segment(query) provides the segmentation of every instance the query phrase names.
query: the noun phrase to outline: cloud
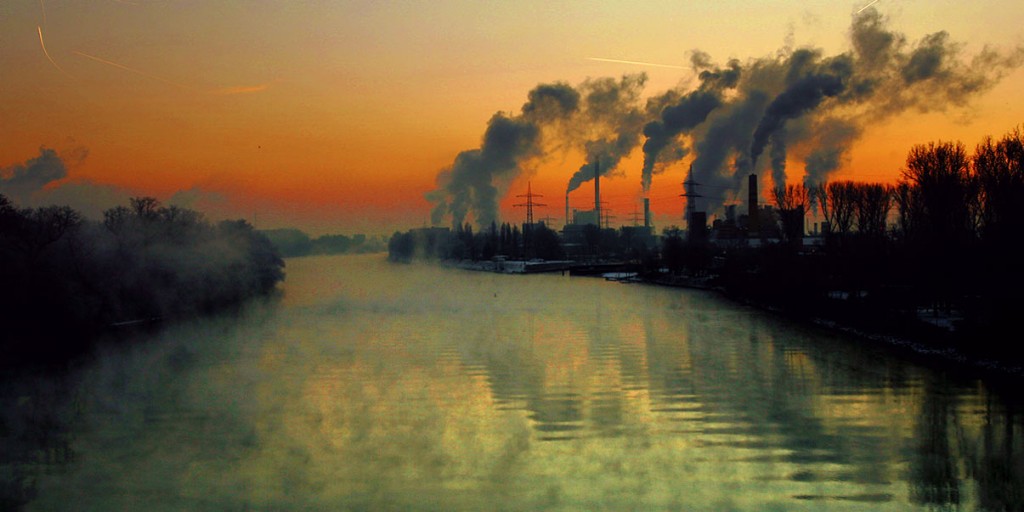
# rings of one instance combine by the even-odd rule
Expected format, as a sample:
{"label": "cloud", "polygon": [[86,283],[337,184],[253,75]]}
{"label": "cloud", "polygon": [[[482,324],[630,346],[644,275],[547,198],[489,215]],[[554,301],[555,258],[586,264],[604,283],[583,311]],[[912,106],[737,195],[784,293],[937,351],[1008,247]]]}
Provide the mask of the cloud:
{"label": "cloud", "polygon": [[23,204],[31,202],[33,195],[41,190],[48,184],[59,180],[67,176],[67,169],[63,161],[55,150],[41,146],[39,150],[39,156],[32,158],[21,164],[17,164],[4,168],[0,168],[0,193],[4,194],[16,203]]}

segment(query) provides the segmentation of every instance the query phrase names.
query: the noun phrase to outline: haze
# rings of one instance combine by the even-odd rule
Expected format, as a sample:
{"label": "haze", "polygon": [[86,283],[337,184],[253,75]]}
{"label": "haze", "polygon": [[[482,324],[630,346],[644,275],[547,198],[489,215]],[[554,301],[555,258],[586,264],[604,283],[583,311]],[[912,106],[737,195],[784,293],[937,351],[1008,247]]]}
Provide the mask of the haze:
{"label": "haze", "polygon": [[[867,3],[777,2],[753,5],[743,2],[585,2],[484,4],[459,2],[377,4],[372,2],[202,2],[149,0],[78,2],[19,0],[0,5],[0,119],[0,186],[20,204],[66,203],[89,214],[121,203],[130,195],[149,195],[225,217],[241,216],[263,229],[292,226],[314,232],[386,232],[418,225],[458,220],[444,176],[458,166],[459,153],[481,148],[483,135],[496,114],[522,122],[530,92],[542,84],[559,84],[581,92],[607,78],[619,85],[636,80],[637,128],[656,119],[651,100],[682,97],[700,88],[700,70],[727,69],[732,58],[747,70],[759,62],[785,62],[802,49],[813,49],[823,61],[852,51],[851,29],[857,16],[876,15],[888,32],[904,36],[903,56],[929,45],[942,30],[948,34],[941,46],[950,57],[938,71],[958,70],[960,78],[983,77],[961,96],[934,93],[881,115],[857,116],[856,131],[828,176],[878,181],[896,179],[911,145],[936,140],[960,140],[972,147],[986,135],[1004,133],[1024,121],[1024,73],[1020,66],[1024,6],[1019,2],[878,1],[862,12]],[[508,172],[487,178],[494,191],[494,217],[520,223],[525,213],[512,207],[529,182],[550,206],[539,214],[560,220],[562,196],[571,177],[586,163],[594,137],[544,136],[533,150],[513,158]],[[650,174],[649,193],[661,226],[682,222],[682,184],[701,134],[684,131],[670,139]],[[637,133],[636,140],[620,147],[621,159],[601,188],[619,223],[626,223],[642,197],[645,135]],[[811,141],[784,156],[787,179],[803,178]],[[471,207],[464,220],[483,221],[489,216]],[[587,208],[587,193],[571,202]],[[571,127],[598,127],[576,119]],[[758,169],[770,169],[767,152]],[[625,126],[608,122],[610,133]],[[872,109],[885,104],[875,95]],[[550,132],[548,121],[536,125]]]}

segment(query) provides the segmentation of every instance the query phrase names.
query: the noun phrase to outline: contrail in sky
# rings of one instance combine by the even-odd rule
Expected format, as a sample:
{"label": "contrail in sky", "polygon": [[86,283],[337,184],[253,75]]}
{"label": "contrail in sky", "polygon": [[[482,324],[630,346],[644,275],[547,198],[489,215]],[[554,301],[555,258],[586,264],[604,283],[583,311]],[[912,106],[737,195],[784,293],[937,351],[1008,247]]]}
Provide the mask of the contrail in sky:
{"label": "contrail in sky", "polygon": [[668,68],[679,69],[686,69],[685,67],[681,66],[636,61],[602,58],[592,57],[588,57],[587,60],[616,63],[622,63],[636,65]]}
{"label": "contrail in sky", "polygon": [[155,75],[114,62],[91,55],[78,51],[73,51],[74,54],[130,72],[137,74],[141,76],[162,82],[166,84],[174,86],[184,90],[195,92],[202,92],[195,89],[179,83],[171,81]]}
{"label": "contrail in sky", "polygon": [[859,10],[857,12],[858,14],[866,9],[870,7],[879,1],[880,0],[873,0],[868,4],[863,7]]}
{"label": "contrail in sky", "polygon": [[228,87],[212,90],[201,90],[151,74],[146,72],[95,56],[78,51],[72,51],[77,55],[145,77],[150,79],[159,81],[187,91],[203,94],[226,95],[246,94],[260,92],[268,89],[271,85],[270,83],[260,84],[252,86],[236,86]]}
{"label": "contrail in sky", "polygon": [[52,58],[49,54],[45,46],[42,31],[40,26],[37,26],[37,30],[42,50],[47,59],[61,72],[67,76],[71,77],[71,75],[61,68]]}

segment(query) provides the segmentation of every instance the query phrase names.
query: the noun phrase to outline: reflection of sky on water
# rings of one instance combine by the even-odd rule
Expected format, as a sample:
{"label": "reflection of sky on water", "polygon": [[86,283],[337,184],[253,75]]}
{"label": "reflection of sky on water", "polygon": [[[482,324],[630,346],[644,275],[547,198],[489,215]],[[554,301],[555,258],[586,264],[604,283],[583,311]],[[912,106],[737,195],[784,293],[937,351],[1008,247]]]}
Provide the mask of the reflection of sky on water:
{"label": "reflection of sky on water", "polygon": [[257,308],[243,316],[172,327],[141,344],[115,347],[80,372],[72,405],[61,410],[73,456],[30,471],[38,496],[28,510],[56,510],[75,502],[84,510],[368,509],[473,510],[492,509],[901,510],[960,505],[969,510],[1021,504],[1021,417],[981,385],[959,383],[856,342],[781,323],[778,319],[724,302],[708,294],[559,276],[506,276],[411,266],[391,266],[371,258],[311,258],[290,261],[287,294],[282,303]]}

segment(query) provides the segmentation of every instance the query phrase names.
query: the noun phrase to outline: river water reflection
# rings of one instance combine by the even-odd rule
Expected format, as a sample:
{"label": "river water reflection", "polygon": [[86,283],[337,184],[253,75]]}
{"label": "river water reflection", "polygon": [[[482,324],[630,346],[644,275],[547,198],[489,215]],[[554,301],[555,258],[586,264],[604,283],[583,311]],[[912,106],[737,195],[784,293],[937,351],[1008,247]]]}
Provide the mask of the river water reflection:
{"label": "river water reflection", "polygon": [[1021,408],[979,381],[950,376],[854,340],[794,325],[705,293],[553,275],[511,276],[388,263],[376,256],[290,259],[284,299],[238,315],[171,327],[132,344],[113,346],[77,372],[56,382],[30,379],[3,392],[4,491],[27,510],[1006,510],[1024,507],[1024,457]]}

